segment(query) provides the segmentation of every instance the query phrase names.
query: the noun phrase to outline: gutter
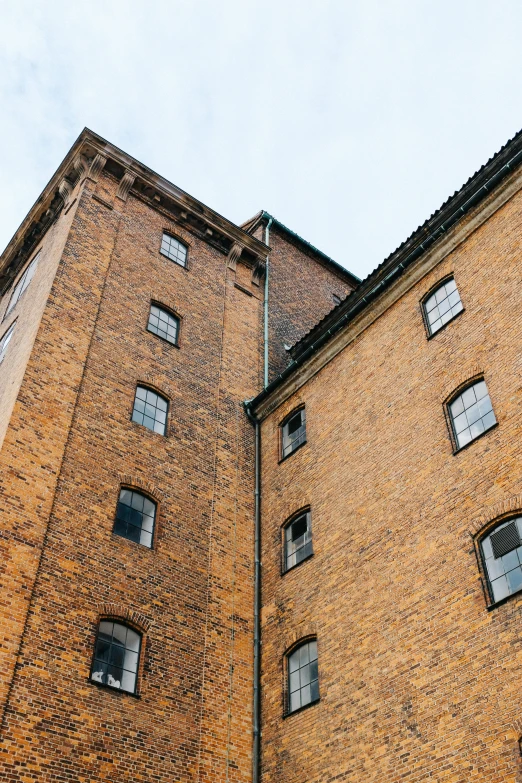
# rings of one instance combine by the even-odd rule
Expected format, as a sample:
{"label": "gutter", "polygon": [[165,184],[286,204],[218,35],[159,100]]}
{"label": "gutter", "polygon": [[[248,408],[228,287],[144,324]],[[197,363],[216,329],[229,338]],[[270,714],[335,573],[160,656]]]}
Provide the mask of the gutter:
{"label": "gutter", "polygon": [[252,783],[259,783],[260,763],[260,656],[261,648],[260,623],[261,588],[261,522],[260,515],[261,509],[260,462],[260,422],[252,415],[250,407],[251,400],[244,403],[246,413],[255,428],[255,469],[254,492],[255,503],[254,518],[254,536],[255,540],[254,551],[255,566],[254,573],[254,649],[253,672],[253,734],[252,763]]}
{"label": "gutter", "polygon": [[253,410],[299,367],[338,332],[351,320],[363,310],[397,279],[444,234],[496,187],[500,182],[522,162],[522,149],[513,156],[440,225],[419,244],[379,282],[365,294],[359,288],[342,304],[348,304],[352,296],[358,295],[357,301],[338,318],[327,331],[320,333],[314,341],[286,367],[284,371],[269,384],[252,400],[247,404],[247,412]]}
{"label": "gutter", "polygon": [[[269,307],[269,252],[266,257],[265,268],[264,302],[264,388],[268,388],[269,360],[269,333],[268,329]],[[274,219],[270,216],[268,222],[265,228],[265,244],[269,247],[270,228]]]}

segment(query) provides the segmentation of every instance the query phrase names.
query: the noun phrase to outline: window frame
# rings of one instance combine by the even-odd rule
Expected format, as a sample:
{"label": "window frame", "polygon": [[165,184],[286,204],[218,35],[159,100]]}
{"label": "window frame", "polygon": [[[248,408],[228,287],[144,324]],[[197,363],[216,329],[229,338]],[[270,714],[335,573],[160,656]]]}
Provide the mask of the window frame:
{"label": "window frame", "polygon": [[[321,693],[319,669],[319,648],[317,635],[313,634],[297,640],[284,654],[283,659],[284,688],[283,703],[283,718],[288,718],[305,710],[315,705],[321,701]],[[292,711],[290,708],[290,657],[305,645],[311,642],[315,642],[317,647],[317,672],[318,694],[317,698],[304,705],[302,705]]]}
{"label": "window frame", "polygon": [[[2,364],[6,357],[7,352],[9,344],[11,343],[18,318],[18,315],[5,330],[0,338],[0,365]],[[2,355],[2,349],[1,345],[3,341],[8,335],[9,333],[10,336],[6,347]]]}
{"label": "window frame", "polygon": [[[180,342],[182,321],[182,317],[175,311],[171,308],[161,303],[157,300],[151,300],[150,303],[146,326],[146,331],[147,331],[170,346],[180,349]],[[151,309],[153,306],[162,310],[168,314],[168,315],[177,320],[178,325],[176,342],[174,343],[170,341],[153,331],[149,327]]]}
{"label": "window frame", "polygon": [[[177,234],[172,231],[173,230],[163,228],[160,243],[159,254],[168,260],[180,267],[187,270],[189,269],[189,251],[190,247],[188,243]],[[186,249],[185,264],[182,264],[178,261],[172,258],[163,251],[162,248],[163,239],[165,235],[181,244]]]}
{"label": "window frame", "polygon": [[[307,443],[306,408],[304,403],[295,408],[286,415],[279,425],[279,463],[280,463],[289,458]],[[304,423],[304,439],[294,448],[286,454],[284,454],[284,428],[298,412],[302,414],[302,420]]]}
{"label": "window frame", "polygon": [[[134,396],[132,402],[130,420],[131,424],[142,427],[153,434],[158,436],[167,438],[169,434],[169,424],[170,406],[171,400],[166,394],[150,384],[142,381],[137,381],[134,388]],[[160,433],[150,428],[144,424],[136,421],[133,419],[136,396],[138,388],[142,388],[155,394],[164,400],[167,404],[165,424],[164,432]]]}
{"label": "window frame", "polygon": [[[448,427],[452,448],[452,452],[454,456],[458,454],[495,428],[498,427],[499,422],[496,416],[490,393],[484,375],[481,374],[467,381],[459,386],[444,403],[444,413]],[[491,404],[491,409],[495,418],[495,423],[486,429],[481,433],[460,447],[458,440],[458,435],[455,428],[453,415],[451,411],[451,405],[462,395],[469,389],[481,382],[485,382],[487,391]]]}
{"label": "window frame", "polygon": [[[426,333],[427,339],[430,340],[445,329],[448,325],[465,312],[465,308],[460,295],[460,291],[455,279],[455,275],[454,272],[450,272],[434,284],[423,296],[420,301],[420,309]],[[431,327],[426,309],[426,303],[441,287],[451,280],[454,280],[462,307],[463,308],[438,329],[434,332],[431,331]]]}
{"label": "window frame", "polygon": [[502,525],[522,518],[522,510],[517,511],[512,511],[499,518],[497,518],[484,529],[480,533],[475,540],[475,552],[483,586],[487,610],[491,611],[502,605],[513,598],[522,594],[522,586],[511,593],[498,600],[495,601],[492,583],[490,578],[483,546],[483,542],[488,538]]}
{"label": "window frame", "polygon": [[[113,517],[113,525],[111,533],[118,541],[122,540],[141,547],[149,551],[154,551],[156,547],[158,524],[159,518],[160,504],[155,497],[141,487],[129,484],[121,484],[119,490]],[[150,547],[118,533],[114,530],[117,519],[117,514],[121,493],[125,490],[136,493],[147,499],[154,504],[155,508],[151,538],[151,543]]]}
{"label": "window frame", "polygon": [[[39,248],[25,266],[23,270],[19,275],[16,282],[12,286],[10,290],[11,293],[5,310],[2,318],[2,322],[6,320],[11,313],[15,310],[19,302],[33,281],[42,251],[42,248]],[[26,277],[29,270],[34,263],[34,271],[29,282],[17,298],[13,305],[11,307],[11,303],[18,287]]]}
{"label": "window frame", "polygon": [[[98,618],[94,633],[94,643],[92,646],[92,657],[88,680],[90,684],[94,685],[100,688],[110,690],[111,692],[123,694],[136,698],[140,698],[140,690],[143,661],[143,655],[145,647],[145,634],[142,629],[125,619],[120,617],[108,615],[103,615]],[[134,682],[134,690],[130,691],[93,679],[93,675],[97,658],[96,657],[100,627],[102,622],[110,622],[131,630],[139,636],[139,645],[137,667]],[[127,650],[127,646],[123,649]]]}
{"label": "window frame", "polygon": [[[295,569],[303,563],[310,559],[314,555],[313,546],[313,537],[311,521],[311,506],[306,506],[293,513],[290,517],[286,519],[281,528],[281,539],[282,543],[281,552],[281,576]],[[287,566],[287,548],[286,531],[290,528],[292,524],[300,518],[306,515],[307,519],[307,526],[310,536],[309,542],[310,546],[310,552],[298,562],[291,566]]]}

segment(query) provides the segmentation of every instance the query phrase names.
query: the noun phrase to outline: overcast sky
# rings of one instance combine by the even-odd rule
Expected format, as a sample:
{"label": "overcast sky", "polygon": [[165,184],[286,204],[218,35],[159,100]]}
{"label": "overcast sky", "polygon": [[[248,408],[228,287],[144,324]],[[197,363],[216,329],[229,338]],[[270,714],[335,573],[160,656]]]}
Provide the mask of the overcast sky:
{"label": "overcast sky", "polygon": [[66,0],[0,0],[0,247],[5,246],[82,128],[86,125],[237,224],[263,209],[363,278],[522,126],[522,3],[518,0],[270,0],[255,3],[248,0]]}

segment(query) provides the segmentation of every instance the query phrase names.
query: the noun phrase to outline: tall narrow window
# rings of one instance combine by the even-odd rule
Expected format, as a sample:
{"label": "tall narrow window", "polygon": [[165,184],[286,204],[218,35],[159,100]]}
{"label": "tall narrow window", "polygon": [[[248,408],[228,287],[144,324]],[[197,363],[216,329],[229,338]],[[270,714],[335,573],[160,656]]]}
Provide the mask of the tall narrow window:
{"label": "tall narrow window", "polygon": [[434,334],[463,310],[463,307],[457,287],[454,279],[451,278],[438,287],[423,303],[425,318],[430,336]]}
{"label": "tall narrow window", "polygon": [[285,458],[295,451],[299,446],[306,442],[306,425],[305,410],[304,407],[291,414],[281,426],[282,436],[282,457]]}
{"label": "tall narrow window", "polygon": [[319,699],[318,664],[317,641],[312,640],[303,643],[288,656],[288,712],[293,712]]}
{"label": "tall narrow window", "polygon": [[131,693],[135,693],[141,645],[141,635],[131,628],[123,624],[109,620],[102,620],[99,625],[90,680]]}
{"label": "tall narrow window", "polygon": [[482,554],[486,569],[491,597],[492,601],[496,602],[522,589],[522,516],[501,523],[481,541]]}
{"label": "tall narrow window", "polygon": [[136,391],[132,416],[132,421],[142,425],[153,431],[163,435],[166,435],[166,427],[168,407],[168,401],[157,393],[145,387],[137,386]]}
{"label": "tall narrow window", "polygon": [[113,530],[116,534],[147,547],[152,547],[153,536],[156,512],[156,504],[147,497],[134,490],[123,488],[120,493]]}
{"label": "tall narrow window", "polygon": [[27,267],[14,289],[4,316],[4,318],[11,312],[29,285],[34,275],[39,258],[40,253],[39,251]]}
{"label": "tall narrow window", "polygon": [[152,304],[150,309],[148,325],[147,329],[165,340],[175,345],[178,343],[179,327],[179,318],[165,309],[158,306],[159,305]]}
{"label": "tall narrow window", "polygon": [[0,340],[0,364],[4,358],[7,351],[8,345],[12,338],[15,326],[15,323],[13,323],[6,332]]}
{"label": "tall narrow window", "polygon": [[295,517],[288,523],[284,529],[285,553],[284,561],[285,563],[285,571],[290,569],[301,562],[312,554],[311,516],[309,509]]}
{"label": "tall narrow window", "polygon": [[468,387],[465,391],[458,395],[448,406],[456,445],[459,449],[478,437],[497,423],[485,381],[481,380]]}
{"label": "tall narrow window", "polygon": [[163,234],[160,251],[160,253],[182,266],[186,268],[187,262],[187,246],[168,233],[164,232]]}

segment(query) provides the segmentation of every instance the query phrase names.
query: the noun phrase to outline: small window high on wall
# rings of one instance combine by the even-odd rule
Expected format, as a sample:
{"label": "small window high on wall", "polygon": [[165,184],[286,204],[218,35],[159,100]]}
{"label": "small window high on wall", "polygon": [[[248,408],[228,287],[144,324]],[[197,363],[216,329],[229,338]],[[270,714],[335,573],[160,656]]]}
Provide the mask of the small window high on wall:
{"label": "small window high on wall", "polygon": [[8,306],[4,315],[4,318],[12,311],[23,294],[28,287],[34,275],[40,255],[39,251],[27,267],[16,285],[11,296]]}
{"label": "small window high on wall", "polygon": [[141,636],[138,632],[126,625],[109,619],[102,620],[99,624],[91,673],[91,681],[131,693],[136,693],[137,678],[141,645]]}
{"label": "small window high on wall", "polygon": [[281,455],[284,459],[295,451],[306,442],[306,421],[305,408],[303,407],[298,410],[290,414],[285,420],[281,426]]}
{"label": "small window high on wall", "polygon": [[305,642],[300,645],[287,656],[288,676],[288,712],[291,713],[314,702],[319,700],[318,660],[317,645],[317,640],[313,639]]}

